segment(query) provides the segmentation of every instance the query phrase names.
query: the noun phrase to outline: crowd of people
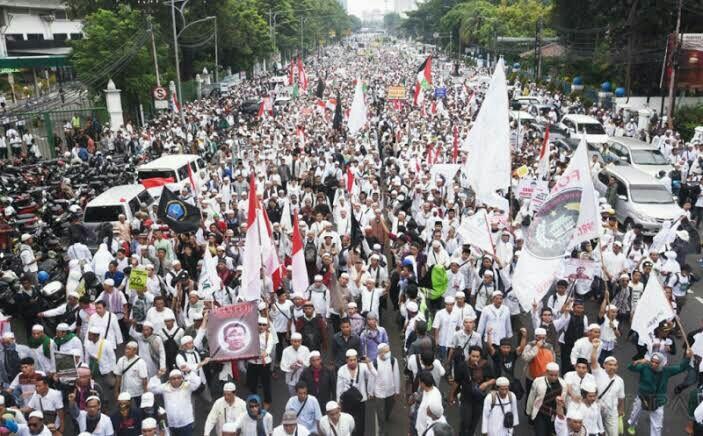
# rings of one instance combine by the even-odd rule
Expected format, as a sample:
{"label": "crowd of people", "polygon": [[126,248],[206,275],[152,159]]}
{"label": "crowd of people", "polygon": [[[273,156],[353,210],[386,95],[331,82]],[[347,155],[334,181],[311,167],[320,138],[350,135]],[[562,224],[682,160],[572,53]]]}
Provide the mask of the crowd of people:
{"label": "crowd of people", "polygon": [[[410,86],[427,54],[408,42],[353,38],[304,60],[310,84],[271,115],[249,116],[238,111],[243,102],[282,92],[269,74],[240,83],[228,97],[202,99],[182,105],[187,125],[169,113],[138,129],[129,124],[119,131],[83,132],[68,151],[69,165],[88,165],[82,155],[128,150],[133,154],[197,153],[209,159],[209,178],[196,189],[188,183],[177,195],[204,213],[199,231],[178,235],[158,220],[155,207],[142,207],[131,222],[122,217],[94,254],[78,236],[68,242],[67,267],[80,272],[78,285],[67,288],[65,303],[46,311],[21,313],[5,324],[0,351],[0,432],[22,435],[203,435],[242,436],[406,434],[417,436],[534,434],[541,436],[645,434],[662,435],[670,378],[677,376],[676,393],[689,391],[688,433],[703,436],[703,381],[694,343],[700,328],[689,332],[676,317],[657,325],[648,347],[628,327],[648,281],[660,281],[669,302],[680,314],[695,279],[681,243],[690,237],[684,229],[662,246],[643,235],[641,226],[620,230],[609,194],[601,202],[603,235],[576,248],[570,257],[599,265],[592,277],[582,271],[556,279],[547,297],[524,309],[513,294],[511,282],[534,210],[528,200],[504,192],[511,210],[499,210],[476,202],[463,166],[449,175],[436,168],[479,158],[455,146],[467,136],[486,91],[486,69],[460,66],[433,58],[433,85],[445,87],[446,96],[435,99],[429,90],[423,108],[413,105]],[[258,324],[260,355],[242,362],[211,359],[207,336],[209,309],[239,302],[251,181],[272,225],[272,238],[287,273],[277,289],[271,277],[261,273]],[[575,98],[518,80],[512,83],[512,95],[531,95],[563,112],[577,107],[599,118],[612,135],[638,136],[657,144],[677,170],[661,180],[679,196],[690,230],[702,216],[700,144],[689,144],[669,129],[638,130],[615,109],[585,108]],[[17,242],[24,273],[17,298],[31,306],[44,282],[31,234],[22,234]],[[537,126],[514,122],[513,169],[525,164],[533,174],[544,138]],[[357,79],[364,82],[368,121],[356,136],[336,128],[334,104],[349,108]],[[483,209],[488,215],[492,253],[478,248],[459,231],[464,221]],[[292,289],[294,222],[298,220],[309,287],[300,293]],[[198,284],[206,251],[216,259],[221,286],[203,291]],[[569,163],[569,151],[552,147],[548,183],[553,184]],[[77,376],[68,380],[57,371],[57,354],[75,355]],[[146,290],[130,289],[129,275],[136,267],[147,270]],[[407,82],[408,102],[387,100],[387,87]],[[635,372],[639,384],[625,386],[623,371]],[[275,398],[274,392],[287,392],[288,399]],[[546,113],[544,122],[554,122],[555,114]],[[632,360],[617,360],[624,350]]]}

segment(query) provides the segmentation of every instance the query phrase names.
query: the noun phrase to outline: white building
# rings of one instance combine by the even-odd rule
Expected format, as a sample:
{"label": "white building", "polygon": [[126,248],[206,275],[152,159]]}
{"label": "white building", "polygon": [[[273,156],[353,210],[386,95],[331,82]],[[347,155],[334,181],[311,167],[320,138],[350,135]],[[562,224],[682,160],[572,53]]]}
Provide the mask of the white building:
{"label": "white building", "polygon": [[40,55],[59,56],[64,56],[71,52],[66,40],[78,39],[82,38],[82,21],[70,18],[66,4],[60,0],[0,0],[0,57],[17,56],[36,56]]}

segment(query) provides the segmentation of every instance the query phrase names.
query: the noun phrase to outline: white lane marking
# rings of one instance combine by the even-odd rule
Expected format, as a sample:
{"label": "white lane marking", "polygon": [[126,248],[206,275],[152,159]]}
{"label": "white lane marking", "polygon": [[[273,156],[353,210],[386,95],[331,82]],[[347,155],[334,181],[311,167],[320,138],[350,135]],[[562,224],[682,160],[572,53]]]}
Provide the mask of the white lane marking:
{"label": "white lane marking", "polygon": [[695,297],[695,298],[699,303],[703,304],[703,298],[699,297]]}

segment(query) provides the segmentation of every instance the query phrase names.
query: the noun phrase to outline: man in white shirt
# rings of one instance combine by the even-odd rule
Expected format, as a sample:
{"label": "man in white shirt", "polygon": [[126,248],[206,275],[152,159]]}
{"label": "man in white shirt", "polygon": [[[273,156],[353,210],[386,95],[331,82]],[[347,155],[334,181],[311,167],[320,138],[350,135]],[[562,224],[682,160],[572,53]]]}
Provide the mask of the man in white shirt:
{"label": "man in white shirt", "polygon": [[[353,349],[349,349],[346,353],[347,363],[339,368],[337,379],[337,400],[342,402],[345,411],[353,416],[358,434],[364,434],[365,427],[366,404],[369,397],[369,382],[376,374],[375,368],[369,363],[368,358],[364,360],[365,365],[361,365],[358,361],[358,355],[357,351]],[[344,399],[352,396],[347,392],[353,392],[354,388],[361,394],[361,398],[358,404],[346,405]]]}
{"label": "man in white shirt", "polygon": [[355,427],[355,423],[353,418],[350,414],[342,412],[338,403],[334,401],[329,401],[326,405],[326,415],[322,417],[319,424],[320,436],[351,436]]}
{"label": "man in white shirt", "polygon": [[108,340],[113,350],[115,350],[117,346],[123,343],[123,336],[118,321],[117,316],[111,312],[107,310],[105,301],[99,301],[95,303],[95,313],[90,317],[88,330],[93,329],[98,332],[100,337]]}
{"label": "man in white shirt", "polygon": [[379,434],[386,434],[385,429],[385,423],[389,422],[394,403],[400,394],[400,376],[399,363],[391,354],[390,348],[388,344],[382,343],[378,345],[378,356],[372,363],[376,370],[376,374],[371,383],[373,399],[371,401],[372,409],[377,418]]}
{"label": "man in white shirt", "polygon": [[[261,406],[261,401],[258,395],[254,394],[250,394],[246,400],[247,408],[247,412],[238,419],[234,426],[235,434],[238,436],[250,436],[258,435],[259,422],[261,422],[265,435],[271,435],[273,431],[273,419],[271,414],[266,412]],[[223,436],[227,433],[223,430]]]}
{"label": "man in white shirt", "polygon": [[171,318],[172,316],[175,321],[175,316],[172,310],[165,306],[165,299],[161,296],[154,297],[153,306],[147,311],[146,320],[152,323],[154,332],[160,333],[164,327],[166,318]]}
{"label": "man in white shirt", "polygon": [[146,362],[138,355],[139,345],[135,341],[131,341],[126,344],[124,355],[117,362],[113,371],[116,377],[115,382],[115,395],[118,396],[121,392],[126,392],[130,394],[131,398],[138,402],[142,394],[147,390],[148,374]]}
{"label": "man in white shirt", "polygon": [[441,361],[445,361],[454,335],[459,321],[453,313],[455,301],[455,297],[451,296],[445,296],[444,298],[445,308],[438,311],[435,315],[432,327],[435,342],[438,346],[438,357]]}
{"label": "man in white shirt", "polygon": [[64,430],[64,415],[63,398],[61,392],[57,390],[49,388],[49,379],[44,376],[35,382],[36,390],[23,410],[26,414],[31,411],[40,411],[44,415],[44,419],[48,424],[49,428],[57,431],[62,434]]}
{"label": "man in white shirt", "polygon": [[295,386],[300,378],[303,368],[309,365],[309,356],[310,352],[308,348],[302,345],[302,335],[297,332],[291,335],[291,345],[287,347],[283,350],[280,366],[281,370],[285,373],[285,380],[290,395],[295,395]]}
{"label": "man in white shirt", "polygon": [[302,425],[298,424],[296,417],[296,411],[288,410],[284,412],[282,419],[281,424],[273,430],[272,436],[307,436],[311,433]]}
{"label": "man in white shirt", "polygon": [[224,426],[228,424],[234,425],[237,420],[246,413],[246,404],[244,400],[236,396],[236,387],[234,383],[228,381],[223,388],[223,396],[214,402],[205,422],[204,429],[204,436],[209,436],[214,428],[217,434],[222,434]]}
{"label": "man in white shirt", "polygon": [[[110,340],[101,337],[101,330],[96,327],[90,327],[88,331],[88,337],[84,344],[84,362],[88,362],[93,378],[106,390],[112,389],[115,385],[115,379],[112,372],[116,364],[116,358],[113,344]],[[111,397],[105,396],[104,402],[107,408]]]}
{"label": "man in white shirt", "polygon": [[371,313],[379,317],[380,311],[380,299],[385,293],[385,288],[375,287],[375,279],[369,276],[365,282],[365,286],[361,288],[361,314],[364,315]]}
{"label": "man in white shirt", "polygon": [[[82,432],[87,432],[92,436],[114,436],[114,430],[111,419],[106,415],[100,412],[101,402],[98,396],[91,396],[86,399],[86,410],[80,410],[75,401],[75,393],[69,394],[69,411],[74,419],[78,422],[78,429]],[[90,421],[94,422],[97,420],[94,427],[89,430],[88,423]]]}
{"label": "man in white shirt", "polygon": [[442,403],[442,395],[440,391],[435,385],[434,380],[430,374],[426,372],[422,372],[419,376],[419,394],[421,398],[415,400],[419,402],[415,427],[418,435],[423,435],[431,423],[428,413],[428,409],[430,404]]}
{"label": "man in white shirt", "polygon": [[593,375],[588,372],[589,365],[587,360],[580,357],[574,365],[575,370],[567,372],[564,376],[564,382],[566,383],[565,402],[568,409],[573,403],[580,403],[582,387],[585,383],[595,383],[595,379]]}
{"label": "man in white shirt", "polygon": [[487,332],[491,329],[491,338],[494,345],[499,345],[502,338],[511,338],[513,335],[510,317],[510,310],[505,306],[503,306],[503,296],[502,292],[496,290],[492,294],[491,298],[492,304],[484,307],[482,311],[477,331],[486,341],[488,338]]}
{"label": "man in white shirt", "polygon": [[162,383],[158,377],[152,377],[148,385],[149,390],[156,395],[163,394],[164,404],[168,421],[169,428],[172,434],[192,434],[194,419],[192,399],[192,394],[201,385],[201,380],[193,370],[184,375],[179,369],[174,369],[169,374],[169,379],[166,383]]}
{"label": "man in white shirt", "polygon": [[571,352],[570,358],[572,365],[575,365],[578,358],[582,358],[589,362],[594,346],[597,350],[597,354],[600,355],[602,345],[600,341],[600,325],[593,323],[588,326],[586,336],[578,339],[575,342]]}
{"label": "man in white shirt", "polygon": [[602,369],[598,363],[598,357],[592,354],[591,367],[597,388],[598,399],[601,409],[604,429],[606,436],[618,436],[619,432],[619,417],[624,416],[624,410],[625,388],[623,379],[617,374],[618,366],[617,360],[613,355],[605,358]]}

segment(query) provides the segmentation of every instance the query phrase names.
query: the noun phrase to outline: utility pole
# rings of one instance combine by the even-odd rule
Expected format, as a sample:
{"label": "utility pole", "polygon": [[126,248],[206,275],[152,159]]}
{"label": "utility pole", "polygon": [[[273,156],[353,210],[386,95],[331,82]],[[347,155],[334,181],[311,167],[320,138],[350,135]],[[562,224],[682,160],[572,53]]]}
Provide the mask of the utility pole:
{"label": "utility pole", "polygon": [[634,0],[629,13],[627,22],[628,30],[627,60],[626,69],[626,87],[625,85],[628,99],[631,94],[631,77],[632,55],[633,48],[634,42],[634,29],[635,11],[638,4],[638,0]]}
{"label": "utility pole", "polygon": [[150,34],[151,40],[152,51],[154,60],[155,71],[156,81],[157,86],[159,87],[161,86],[157,54],[154,34],[153,30],[153,26],[150,17],[148,20],[148,30]]}
{"label": "utility pole", "polygon": [[538,82],[541,78],[542,55],[541,48],[542,42],[543,22],[541,18],[538,21],[537,50],[537,60],[536,77]]}
{"label": "utility pole", "polygon": [[218,40],[217,23],[217,19],[215,15],[214,20],[214,34],[215,56],[215,82],[218,83],[219,81],[218,64],[219,66],[218,59]]}
{"label": "utility pole", "polygon": [[304,21],[304,17],[301,16],[300,19],[300,53],[301,57],[303,56],[304,44],[304,36],[303,29]]}
{"label": "utility pole", "polygon": [[669,128],[673,128],[673,119],[672,121],[674,107],[675,93],[676,74],[679,62],[678,61],[679,51],[680,47],[679,38],[681,22],[681,17],[683,0],[679,0],[678,3],[677,22],[674,37],[672,56],[672,66],[669,84],[669,98],[667,110],[667,123]]}
{"label": "utility pole", "polygon": [[[182,103],[183,97],[181,85],[181,80],[179,64],[178,45],[178,38],[176,26],[176,9],[175,0],[171,0],[171,5],[172,25],[173,29],[174,51],[175,64],[176,76],[176,81],[178,101]],[[182,125],[185,126],[185,118],[184,109],[179,111],[180,114]]]}

